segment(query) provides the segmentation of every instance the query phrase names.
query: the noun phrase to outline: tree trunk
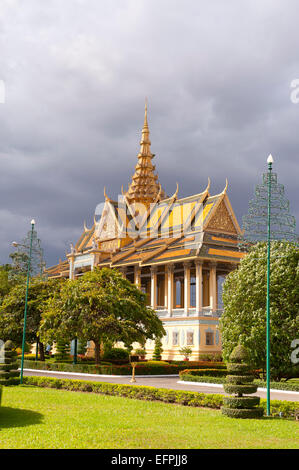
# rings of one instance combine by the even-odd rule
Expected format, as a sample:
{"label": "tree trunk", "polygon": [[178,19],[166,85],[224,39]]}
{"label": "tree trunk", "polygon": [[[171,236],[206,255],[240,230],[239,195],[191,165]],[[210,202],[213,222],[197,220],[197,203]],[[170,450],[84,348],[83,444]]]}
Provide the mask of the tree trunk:
{"label": "tree trunk", "polygon": [[95,363],[98,365],[100,362],[100,341],[95,341],[94,339],[95,349]]}
{"label": "tree trunk", "polygon": [[40,359],[41,361],[45,361],[44,350],[44,344],[41,342],[39,342],[39,347]]}

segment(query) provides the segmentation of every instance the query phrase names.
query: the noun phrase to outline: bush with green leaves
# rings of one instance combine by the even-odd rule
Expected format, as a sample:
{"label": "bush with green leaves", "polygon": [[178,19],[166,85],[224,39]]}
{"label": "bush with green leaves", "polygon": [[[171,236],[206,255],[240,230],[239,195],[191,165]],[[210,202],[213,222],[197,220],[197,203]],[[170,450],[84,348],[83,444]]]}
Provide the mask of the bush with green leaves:
{"label": "bush with green leaves", "polygon": [[[226,277],[223,287],[223,294],[224,312],[220,320],[223,356],[225,361],[228,361],[230,355],[235,346],[242,343],[250,352],[250,363],[256,369],[266,370],[266,294],[267,270],[267,243],[260,242],[250,248],[249,252],[241,261],[237,269],[232,272]],[[270,297],[271,341],[270,356],[271,380],[276,380],[293,377],[296,372],[291,360],[291,342],[298,337],[299,325],[299,250],[295,243],[272,241],[270,256]]]}
{"label": "bush with green leaves", "polygon": [[183,375],[201,376],[201,377],[205,376],[216,377],[226,377],[227,373],[227,369],[214,369],[204,368],[202,369],[187,369],[180,372],[180,376]]}
{"label": "bush with green leaves", "polygon": [[188,360],[189,358],[192,354],[192,349],[190,347],[186,346],[187,347],[182,347],[179,351],[179,352],[183,357],[184,355],[184,358]]}
{"label": "bush with green leaves", "polygon": [[4,362],[0,364],[0,388],[2,384],[5,386],[14,385],[18,385],[20,382],[20,373],[18,370],[17,353],[13,343],[9,340],[4,343],[4,359],[3,357]]}
{"label": "bush with green leaves", "polygon": [[122,348],[115,348],[117,347],[113,348],[105,350],[105,351],[102,358],[104,361],[115,360],[128,360],[129,362],[129,354],[127,350]]}
{"label": "bush with green leaves", "polygon": [[55,361],[61,361],[70,360],[70,343],[62,339],[58,339],[56,345]]}
{"label": "bush with green leaves", "polygon": [[160,361],[162,357],[163,348],[162,347],[162,342],[160,338],[158,336],[155,340],[155,345],[153,354],[152,359],[154,359],[156,361]]}
{"label": "bush with green leaves", "polygon": [[229,374],[226,379],[226,382],[223,386],[225,393],[234,394],[234,396],[223,397],[224,406],[221,409],[223,414],[230,417],[239,418],[258,418],[263,416],[263,408],[257,406],[260,402],[260,398],[255,396],[251,397],[247,396],[243,396],[243,394],[254,394],[257,390],[257,385],[253,384],[254,378],[249,362],[249,356],[248,352],[244,346],[238,345],[233,351],[230,356],[230,363],[227,364],[227,369]]}

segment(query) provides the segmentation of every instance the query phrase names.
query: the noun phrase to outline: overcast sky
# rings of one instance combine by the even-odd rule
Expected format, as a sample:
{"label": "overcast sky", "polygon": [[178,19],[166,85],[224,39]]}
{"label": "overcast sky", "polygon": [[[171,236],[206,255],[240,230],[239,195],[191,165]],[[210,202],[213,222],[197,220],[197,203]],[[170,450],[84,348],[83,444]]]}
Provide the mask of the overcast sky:
{"label": "overcast sky", "polygon": [[229,181],[228,195],[240,224],[253,194],[255,184],[260,182],[268,154],[272,153],[275,160],[274,168],[285,187],[292,214],[299,220],[298,190],[299,106],[291,101],[291,82],[299,77],[299,39],[298,24],[299,2],[288,0],[62,0],[0,0],[0,79],[5,86],[5,103],[0,104],[0,263],[8,262],[11,241],[22,239],[30,228],[30,221],[34,216],[48,265],[55,264],[82,232],[84,219],[91,226],[96,205],[103,200],[103,186],[111,197],[117,198],[122,184],[126,187],[134,171],[143,121],[145,97],[148,97],[150,136],[160,182],[168,194],[173,194],[179,181],[179,196],[186,196],[203,191],[210,176],[212,195],[223,190],[226,176]]}

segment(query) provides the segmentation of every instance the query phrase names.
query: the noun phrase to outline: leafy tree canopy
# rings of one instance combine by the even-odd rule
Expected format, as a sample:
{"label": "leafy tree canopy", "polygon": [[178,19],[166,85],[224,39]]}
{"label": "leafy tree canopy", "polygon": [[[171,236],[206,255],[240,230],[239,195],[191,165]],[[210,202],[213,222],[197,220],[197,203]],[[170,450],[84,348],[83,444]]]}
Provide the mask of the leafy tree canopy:
{"label": "leafy tree canopy", "polygon": [[41,336],[49,342],[54,341],[59,337],[71,340],[76,336],[82,341],[92,340],[95,344],[96,361],[99,362],[100,346],[100,341],[121,341],[128,345],[136,341],[141,342],[148,338],[152,339],[157,336],[165,334],[162,323],[154,311],[146,306],[146,295],[140,291],[137,287],[124,278],[118,271],[107,268],[97,269],[88,273],[75,280],[68,280],[62,287],[61,291],[48,301],[48,307],[43,316],[41,331]]}
{"label": "leafy tree canopy", "polygon": [[[24,320],[25,298],[26,283],[18,284],[11,288],[4,298],[0,306],[0,338],[4,340],[10,339],[18,346],[22,345],[22,340]],[[36,341],[37,335],[39,330],[42,312],[48,300],[60,286],[62,280],[53,280],[45,281],[38,278],[34,278],[29,286],[28,293],[28,308],[27,312],[26,341],[32,343]]]}
{"label": "leafy tree canopy", "polygon": [[[253,246],[241,262],[238,268],[227,276],[224,285],[223,293],[224,313],[221,319],[220,325],[222,336],[223,356],[226,361],[236,345],[240,343],[247,347],[251,353],[251,361],[253,366],[264,369],[266,358],[266,290],[267,268],[267,243],[261,242]],[[290,242],[272,241],[271,245],[270,294],[270,303],[271,353],[270,358],[272,378],[277,379],[286,375],[292,366],[290,359],[291,349],[291,341],[298,337],[299,325],[299,252],[296,244]]]}

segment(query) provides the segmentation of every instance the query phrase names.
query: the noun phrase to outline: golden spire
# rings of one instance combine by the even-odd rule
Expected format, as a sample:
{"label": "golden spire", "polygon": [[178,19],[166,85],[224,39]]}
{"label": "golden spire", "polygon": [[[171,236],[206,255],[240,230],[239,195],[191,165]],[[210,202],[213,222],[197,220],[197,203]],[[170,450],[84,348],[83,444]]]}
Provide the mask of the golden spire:
{"label": "golden spire", "polygon": [[[129,202],[139,202],[149,204],[155,200],[160,190],[160,185],[158,181],[158,176],[154,174],[155,167],[152,163],[153,155],[150,148],[151,144],[149,137],[149,129],[147,115],[147,99],[145,105],[145,113],[141,139],[140,144],[140,150],[138,156],[138,162],[135,168],[135,172],[132,178],[132,181],[126,194]],[[161,191],[161,200],[165,197],[164,191]]]}

